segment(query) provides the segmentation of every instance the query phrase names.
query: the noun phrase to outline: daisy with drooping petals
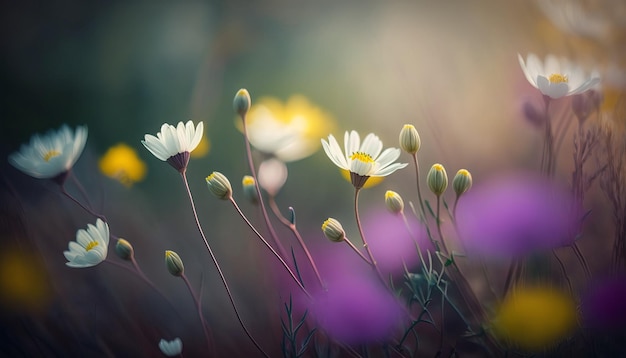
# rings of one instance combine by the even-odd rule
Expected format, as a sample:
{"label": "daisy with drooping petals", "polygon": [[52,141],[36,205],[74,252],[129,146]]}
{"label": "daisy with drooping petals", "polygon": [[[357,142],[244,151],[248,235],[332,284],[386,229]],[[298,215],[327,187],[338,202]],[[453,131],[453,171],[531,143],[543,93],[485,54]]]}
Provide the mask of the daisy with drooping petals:
{"label": "daisy with drooping petals", "polygon": [[166,123],[162,125],[161,130],[156,137],[152,135],[146,134],[142,143],[154,156],[163,161],[167,162],[173,167],[180,172],[184,172],[186,170],[190,154],[198,145],[202,139],[203,131],[203,122],[199,122],[195,128],[191,120],[184,124],[181,120],[176,127]]}
{"label": "daisy with drooping petals", "polygon": [[8,159],[11,164],[26,174],[39,179],[56,178],[62,183],[66,176],[73,166],[83,151],[87,138],[87,128],[84,126],[78,126],[74,133],[67,125],[63,125],[58,131],[51,130],[44,135],[35,134],[31,139],[29,145],[23,144],[20,150],[11,154]]}
{"label": "daisy with drooping petals", "polygon": [[350,171],[352,183],[357,189],[361,189],[369,177],[379,177],[386,176],[399,169],[406,167],[408,163],[393,163],[402,154],[399,148],[388,148],[383,151],[383,145],[379,137],[372,133],[368,134],[361,144],[359,134],[354,130],[350,132],[345,131],[344,140],[344,146],[345,152],[343,152],[333,135],[329,135],[328,142],[322,139],[322,144],[325,152],[334,164],[343,169]]}
{"label": "daisy with drooping petals", "polygon": [[97,265],[106,259],[109,241],[109,228],[107,223],[100,219],[97,219],[96,225],[88,224],[87,229],[81,229],[76,232],[76,241],[69,242],[69,250],[64,252],[65,258],[69,261],[65,264],[70,267],[79,268],[91,267]]}
{"label": "daisy with drooping petals", "polygon": [[552,55],[548,55],[543,63],[540,60],[536,55],[531,53],[527,56],[526,61],[518,53],[518,58],[522,69],[529,83],[536,88],[544,95],[554,99],[584,92],[590,89],[600,81],[599,75],[595,71],[588,75],[583,70],[566,59],[559,59]]}

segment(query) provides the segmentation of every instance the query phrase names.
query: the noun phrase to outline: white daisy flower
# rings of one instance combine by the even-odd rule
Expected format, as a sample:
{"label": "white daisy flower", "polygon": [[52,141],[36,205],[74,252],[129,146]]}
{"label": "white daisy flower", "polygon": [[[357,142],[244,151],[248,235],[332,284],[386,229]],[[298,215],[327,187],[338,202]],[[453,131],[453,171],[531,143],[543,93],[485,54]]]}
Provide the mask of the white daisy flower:
{"label": "white daisy flower", "polygon": [[171,165],[180,172],[186,169],[189,159],[190,154],[198,145],[202,139],[203,131],[203,122],[199,122],[195,128],[191,120],[184,124],[181,120],[176,127],[166,123],[162,125],[161,130],[156,137],[152,135],[146,134],[142,143],[154,156],[163,161],[167,161]]}
{"label": "white daisy flower", "polygon": [[65,264],[70,267],[78,268],[82,268],[94,266],[105,260],[108,252],[109,236],[109,228],[107,223],[100,219],[97,219],[96,225],[88,224],[87,229],[81,229],[76,232],[76,241],[69,242],[69,251],[64,251],[65,258],[69,261]]}
{"label": "white daisy flower", "polygon": [[159,343],[159,347],[163,354],[169,357],[173,357],[181,354],[182,350],[182,342],[180,338],[175,338],[174,340],[170,341],[166,341],[165,339],[161,339]]}
{"label": "white daisy flower", "polygon": [[519,63],[529,83],[541,91],[541,93],[554,99],[570,95],[582,93],[590,89],[600,81],[599,75],[595,71],[590,75],[586,75],[583,69],[575,65],[566,59],[558,59],[552,55],[548,55],[543,63],[540,60],[536,55],[531,53],[527,56],[526,61],[518,54]]}
{"label": "white daisy flower", "polygon": [[344,147],[345,151],[343,152],[333,135],[329,135],[328,142],[322,139],[322,145],[326,154],[334,164],[343,169],[350,171],[353,185],[358,189],[362,188],[369,177],[373,176],[377,177],[386,176],[399,169],[406,167],[408,163],[392,163],[402,154],[399,148],[388,148],[383,151],[383,145],[379,137],[372,133],[367,135],[361,145],[359,134],[355,131],[347,132],[346,130],[344,137]]}
{"label": "white daisy flower", "polygon": [[32,136],[29,145],[23,144],[19,151],[12,153],[8,158],[10,163],[15,167],[26,174],[39,179],[57,178],[62,182],[81,154],[86,143],[87,137],[87,126],[81,126],[77,127],[74,133],[67,125],[63,125],[59,130],[51,130],[44,135],[36,134]]}

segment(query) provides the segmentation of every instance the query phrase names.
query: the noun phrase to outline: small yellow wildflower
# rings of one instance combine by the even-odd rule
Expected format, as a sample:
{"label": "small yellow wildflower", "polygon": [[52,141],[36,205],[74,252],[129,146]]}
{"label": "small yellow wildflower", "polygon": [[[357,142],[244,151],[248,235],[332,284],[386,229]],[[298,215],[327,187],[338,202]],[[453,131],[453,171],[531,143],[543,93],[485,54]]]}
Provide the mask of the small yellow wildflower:
{"label": "small yellow wildflower", "polygon": [[99,167],[102,173],[107,176],[119,181],[126,186],[129,187],[136,182],[143,180],[146,174],[146,165],[138,156],[135,150],[129,146],[123,143],[120,143],[110,148],[109,148],[99,161]]}
{"label": "small yellow wildflower", "polygon": [[515,289],[505,298],[498,310],[493,324],[494,332],[498,337],[520,348],[531,351],[538,351],[556,344],[567,336],[575,327],[577,320],[576,304],[570,296],[553,288],[537,286],[538,287],[523,287]]}

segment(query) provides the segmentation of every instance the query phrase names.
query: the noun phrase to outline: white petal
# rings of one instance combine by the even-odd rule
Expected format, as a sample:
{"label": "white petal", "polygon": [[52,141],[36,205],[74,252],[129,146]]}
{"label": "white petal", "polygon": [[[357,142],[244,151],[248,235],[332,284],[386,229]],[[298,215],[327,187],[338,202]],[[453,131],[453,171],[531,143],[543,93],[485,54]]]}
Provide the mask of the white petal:
{"label": "white petal", "polygon": [[[198,123],[194,133],[192,130],[193,136],[190,141],[188,149],[189,152],[193,151],[198,145],[200,142],[203,136],[203,123],[202,121]],[[193,128],[193,123],[192,126]]]}
{"label": "white petal", "polygon": [[382,141],[379,138],[379,137],[372,133],[369,133],[365,138],[361,146],[360,151],[368,154],[373,158],[371,159],[376,159],[380,153],[383,147]]}
{"label": "white petal", "polygon": [[377,160],[381,167],[383,168],[398,159],[401,154],[401,153],[400,149],[396,148],[387,148],[380,156]]}
{"label": "white petal", "polygon": [[348,162],[350,162],[348,160],[351,156],[353,153],[358,151],[360,146],[360,139],[359,135],[356,131],[352,130],[346,137],[347,139],[347,143],[343,143],[346,149],[345,154],[347,163]]}
{"label": "white petal", "polygon": [[349,170],[349,168],[345,158],[341,152],[341,150],[337,142],[331,134],[328,139],[329,139],[330,144],[326,142],[326,141],[322,139],[322,145],[326,155],[330,158],[333,163],[339,167],[344,169]]}
{"label": "white petal", "polygon": [[373,174],[373,176],[386,176],[394,172],[399,169],[401,169],[407,166],[409,164],[407,163],[395,163],[383,168],[379,169],[376,173]]}

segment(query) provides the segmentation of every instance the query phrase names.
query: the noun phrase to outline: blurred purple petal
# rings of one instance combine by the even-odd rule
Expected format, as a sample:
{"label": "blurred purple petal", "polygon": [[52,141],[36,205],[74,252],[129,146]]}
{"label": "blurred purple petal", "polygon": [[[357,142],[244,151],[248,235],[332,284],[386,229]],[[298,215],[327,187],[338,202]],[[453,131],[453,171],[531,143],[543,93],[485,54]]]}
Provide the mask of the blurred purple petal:
{"label": "blurred purple petal", "polygon": [[328,292],[320,292],[316,295],[314,304],[312,308],[312,312],[320,326],[332,337],[347,344],[356,344],[388,339],[401,318],[401,309],[395,299],[375,277],[366,277],[362,275],[346,275],[340,274],[328,280]]}
{"label": "blurred purple petal", "polygon": [[507,257],[524,255],[533,252],[546,250],[567,245],[573,242],[576,232],[576,225],[580,218],[580,211],[569,193],[545,179],[523,174],[517,174],[486,181],[478,184],[460,200],[457,213],[457,221],[460,237],[468,252],[480,253],[489,256]]}
{"label": "blurred purple petal", "polygon": [[415,239],[425,256],[427,250],[434,251],[423,226],[416,221],[418,220],[410,216],[407,218],[409,222],[411,232],[409,233],[401,216],[392,214],[386,210],[368,212],[362,220],[364,233],[375,258],[381,271],[388,277],[388,274],[401,275],[404,273],[403,263],[405,263],[409,269],[419,264],[419,259]]}

